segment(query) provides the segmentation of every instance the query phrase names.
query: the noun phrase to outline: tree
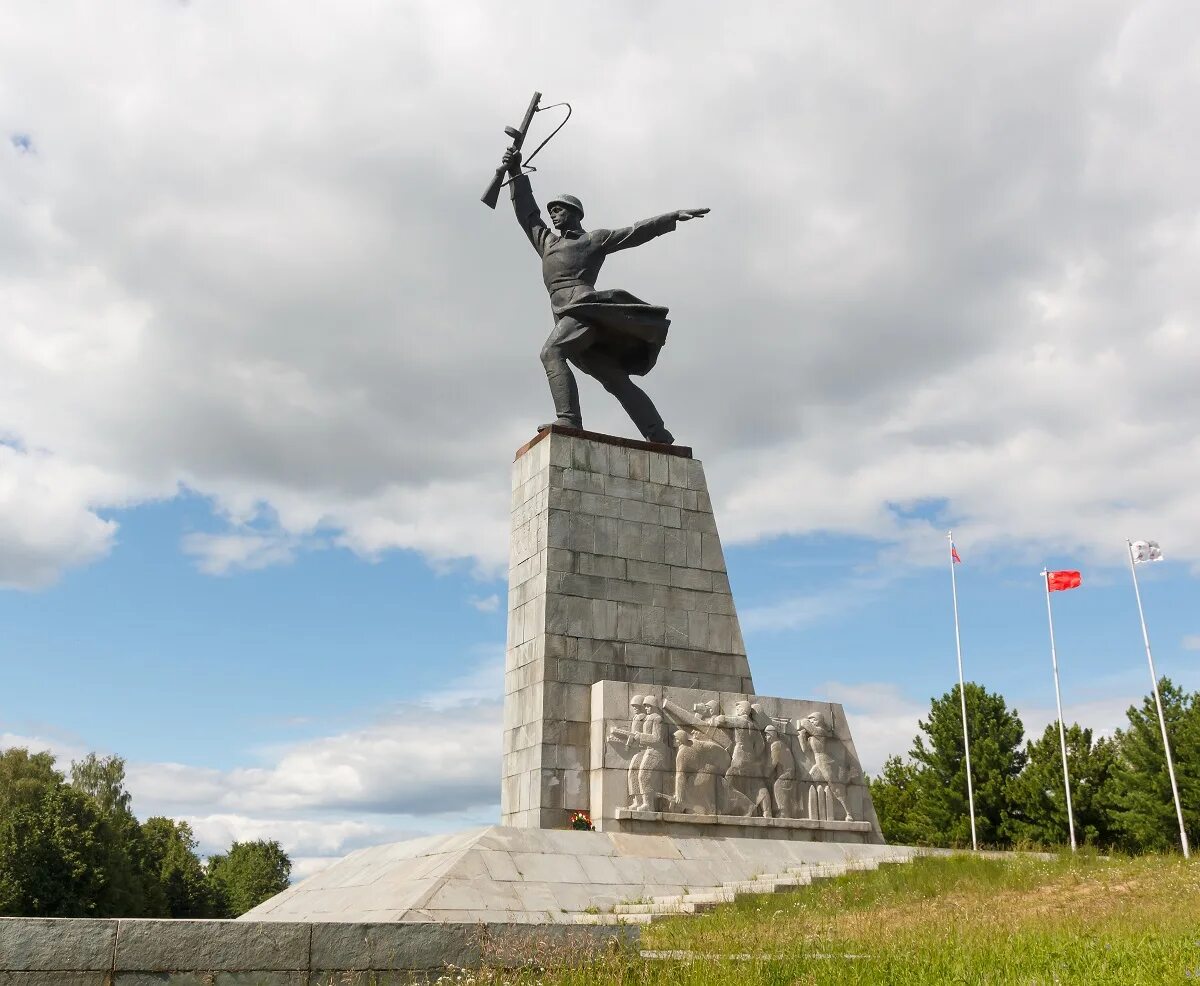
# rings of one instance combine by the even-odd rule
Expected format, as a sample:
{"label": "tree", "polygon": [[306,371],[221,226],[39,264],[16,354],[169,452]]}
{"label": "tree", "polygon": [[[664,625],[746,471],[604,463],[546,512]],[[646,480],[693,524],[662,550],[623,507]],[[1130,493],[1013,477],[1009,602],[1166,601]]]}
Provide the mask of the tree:
{"label": "tree", "polygon": [[63,775],[54,768],[54,756],[47,752],[32,754],[25,748],[13,748],[0,752],[0,805],[10,809],[20,806],[34,804],[40,800],[45,788],[63,783]]}
{"label": "tree", "polygon": [[46,753],[31,754],[24,748],[15,748],[0,752],[0,916],[82,917],[96,915],[96,902],[107,886],[101,830],[103,823],[89,798],[66,784],[63,775],[53,768],[53,757]]}
{"label": "tree", "polygon": [[217,894],[225,917],[237,917],[288,887],[290,879],[291,860],[276,841],[257,840],[252,842],[234,842],[227,854],[211,856],[208,861],[208,874],[210,882]]}
{"label": "tree", "polygon": [[881,775],[869,780],[870,795],[884,835],[889,842],[910,845],[926,844],[929,840],[928,826],[919,810],[920,790],[915,765],[905,762],[898,756],[892,756],[885,761]]}
{"label": "tree", "polygon": [[[970,825],[959,687],[955,685],[950,692],[932,701],[929,719],[918,723],[925,736],[916,736],[910,755],[917,769],[918,802],[929,843],[945,845],[970,845]],[[1019,774],[1026,761],[1022,748],[1023,726],[1015,710],[1010,711],[1003,698],[974,683],[965,684],[977,836],[980,845],[1006,846],[1005,824],[1009,815],[1007,794],[1009,782]]]}
{"label": "tree", "polygon": [[[1140,708],[1132,706],[1127,710],[1128,729],[1116,731],[1117,761],[1114,770],[1114,819],[1122,847],[1132,851],[1165,851],[1179,848],[1178,825],[1153,694],[1144,697]],[[1187,834],[1193,846],[1200,838],[1200,692],[1187,695],[1166,677],[1160,679],[1159,690],[1173,755]]]}
{"label": "tree", "polygon": [[147,872],[153,876],[162,901],[161,916],[175,918],[200,918],[221,916],[218,904],[196,851],[197,844],[190,826],[186,823],[159,816],[148,819],[141,826]]}
{"label": "tree", "polygon": [[[946,695],[932,699],[929,718],[918,723],[923,734],[915,736],[908,764],[893,756],[886,764],[882,776],[870,785],[885,837],[892,841],[929,845],[970,845],[971,834],[959,689],[956,684]],[[1024,767],[1026,755],[1022,749],[1023,727],[1017,713],[1008,709],[1003,697],[969,682],[965,692],[971,744],[971,760],[977,836],[981,845],[1006,845],[1007,839],[1006,823],[1009,817],[1008,786]]]}
{"label": "tree", "polygon": [[[1025,768],[1009,787],[1010,811],[1007,833],[1013,840],[1022,840],[1043,845],[1065,845],[1070,842],[1064,787],[1061,747],[1057,721],[1048,724],[1040,738],[1027,744]],[[1078,843],[1105,846],[1113,844],[1116,835],[1112,817],[1113,775],[1117,749],[1112,741],[1102,738],[1094,742],[1092,730],[1073,724],[1066,731],[1067,753],[1076,836]]]}
{"label": "tree", "polygon": [[166,911],[162,895],[158,890],[156,875],[149,873],[139,824],[131,809],[131,797],[125,787],[125,761],[119,756],[100,757],[90,752],[84,759],[71,764],[71,786],[91,800],[103,822],[98,835],[104,854],[105,886],[96,904],[97,916],[116,917],[162,916]]}

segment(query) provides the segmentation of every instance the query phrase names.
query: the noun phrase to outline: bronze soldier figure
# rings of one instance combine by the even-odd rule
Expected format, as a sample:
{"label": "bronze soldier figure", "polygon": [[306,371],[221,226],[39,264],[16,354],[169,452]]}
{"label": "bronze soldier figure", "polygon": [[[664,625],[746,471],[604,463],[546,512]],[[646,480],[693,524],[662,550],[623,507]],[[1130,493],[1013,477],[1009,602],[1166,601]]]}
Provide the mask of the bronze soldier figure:
{"label": "bronze soldier figure", "polygon": [[629,379],[631,375],[644,375],[654,366],[670,325],[667,308],[645,303],[624,290],[596,290],[595,281],[607,254],[631,248],[675,229],[677,223],[706,215],[707,208],[674,211],[624,228],[583,230],[584,209],[578,197],[562,195],[548,202],[549,217],[557,233],[548,230],[534,197],[528,177],[520,171],[521,151],[510,149],[503,158],[511,176],[510,188],[516,218],[542,260],[544,282],[549,293],[555,326],[540,353],[558,418],[552,423],[581,429],[582,422],[577,385],[569,363],[598,380],[607,391],[615,396],[647,441],[670,444],[675,441],[649,396]]}

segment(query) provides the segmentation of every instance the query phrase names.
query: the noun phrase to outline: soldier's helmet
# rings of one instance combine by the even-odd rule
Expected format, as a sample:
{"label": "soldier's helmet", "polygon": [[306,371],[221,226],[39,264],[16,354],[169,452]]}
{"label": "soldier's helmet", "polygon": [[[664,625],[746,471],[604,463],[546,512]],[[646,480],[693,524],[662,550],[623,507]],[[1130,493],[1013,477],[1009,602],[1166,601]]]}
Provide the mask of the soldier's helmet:
{"label": "soldier's helmet", "polygon": [[580,199],[573,195],[567,194],[562,194],[547,201],[547,210],[554,204],[564,205],[578,212],[580,218],[582,219],[584,215],[584,210]]}

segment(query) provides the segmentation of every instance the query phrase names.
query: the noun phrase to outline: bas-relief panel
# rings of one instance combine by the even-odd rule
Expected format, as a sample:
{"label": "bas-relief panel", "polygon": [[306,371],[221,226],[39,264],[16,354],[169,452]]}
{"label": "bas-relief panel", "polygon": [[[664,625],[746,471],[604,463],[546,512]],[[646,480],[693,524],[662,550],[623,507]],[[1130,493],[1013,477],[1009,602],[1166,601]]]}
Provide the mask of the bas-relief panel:
{"label": "bas-relief panel", "polygon": [[[727,695],[698,702],[685,702],[686,690],[666,688],[665,692],[631,694],[626,720],[615,722],[606,716],[602,763],[593,762],[593,769],[623,767],[626,779],[626,811],[751,818],[804,819],[837,823],[863,820],[863,775],[848,737],[839,735],[832,718],[832,706],[817,703]],[[606,693],[603,702],[612,716],[613,695]],[[615,799],[604,798],[605,805],[592,806],[606,812]],[[603,683],[599,686],[612,690],[630,686]]]}

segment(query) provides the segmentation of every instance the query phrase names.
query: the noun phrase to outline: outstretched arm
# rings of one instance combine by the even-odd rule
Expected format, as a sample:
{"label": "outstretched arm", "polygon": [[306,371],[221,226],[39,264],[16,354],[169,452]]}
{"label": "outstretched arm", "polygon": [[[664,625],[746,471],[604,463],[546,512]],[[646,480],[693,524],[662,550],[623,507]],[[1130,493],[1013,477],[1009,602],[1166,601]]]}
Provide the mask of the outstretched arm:
{"label": "outstretched arm", "polygon": [[540,255],[544,253],[545,245],[551,234],[542,216],[532,192],[530,181],[520,170],[521,156],[519,151],[508,151],[504,157],[504,164],[508,167],[511,180],[509,187],[515,214],[519,224],[534,247]]}
{"label": "outstretched arm", "polygon": [[709,212],[709,207],[675,211],[642,221],[632,226],[609,231],[604,244],[609,253],[638,246],[656,237],[675,230],[677,223],[702,217]]}

